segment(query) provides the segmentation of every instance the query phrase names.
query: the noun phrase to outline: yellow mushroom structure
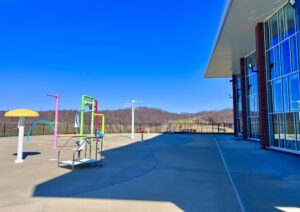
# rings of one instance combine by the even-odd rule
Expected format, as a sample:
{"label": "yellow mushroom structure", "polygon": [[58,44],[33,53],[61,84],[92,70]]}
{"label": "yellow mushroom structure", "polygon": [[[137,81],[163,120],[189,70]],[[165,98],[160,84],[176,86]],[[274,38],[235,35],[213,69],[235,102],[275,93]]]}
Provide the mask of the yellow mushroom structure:
{"label": "yellow mushroom structure", "polygon": [[35,111],[27,109],[15,109],[17,110],[12,110],[5,113],[4,116],[7,117],[19,117],[19,122],[18,126],[19,130],[18,137],[18,145],[17,154],[17,158],[15,161],[15,163],[22,163],[23,161],[23,147],[24,135],[25,121],[25,117],[39,117],[39,113]]}

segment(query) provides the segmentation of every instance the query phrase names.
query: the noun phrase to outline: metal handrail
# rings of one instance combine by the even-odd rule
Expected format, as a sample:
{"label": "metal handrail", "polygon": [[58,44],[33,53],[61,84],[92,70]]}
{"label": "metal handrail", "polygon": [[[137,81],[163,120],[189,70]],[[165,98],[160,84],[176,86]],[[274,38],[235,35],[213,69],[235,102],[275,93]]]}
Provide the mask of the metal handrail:
{"label": "metal handrail", "polygon": [[[103,138],[96,137],[90,136],[92,137],[84,136],[74,136],[77,137],[84,137],[85,142],[80,144],[81,143],[77,143],[77,148],[74,148],[73,151],[72,157],[72,161],[71,168],[72,166],[72,171],[74,170],[75,162],[81,160],[81,152],[84,151],[84,157],[90,159],[94,160],[96,164],[100,164],[102,167],[103,153]],[[96,147],[95,155],[95,159],[92,159],[92,145],[93,141],[96,144],[95,149]],[[59,167],[61,163],[60,161],[61,151],[64,148],[60,148],[58,152],[58,167]],[[65,144],[65,145],[61,147],[69,147],[67,146],[66,146],[72,138],[70,138]],[[83,149],[79,149],[80,145],[85,145],[87,146]],[[100,152],[100,160],[98,160],[98,155]],[[100,143],[100,150],[99,147],[99,141]],[[76,156],[76,152],[77,154],[77,159]],[[89,149],[88,147],[89,145]]]}

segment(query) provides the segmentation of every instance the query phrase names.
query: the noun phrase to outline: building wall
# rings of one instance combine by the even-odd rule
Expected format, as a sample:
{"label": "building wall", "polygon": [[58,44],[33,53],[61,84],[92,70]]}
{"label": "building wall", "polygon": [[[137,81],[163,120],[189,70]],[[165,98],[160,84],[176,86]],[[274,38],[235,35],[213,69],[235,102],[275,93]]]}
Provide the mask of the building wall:
{"label": "building wall", "polygon": [[247,134],[249,139],[253,139],[258,140],[260,139],[259,124],[259,99],[258,78],[258,72],[256,55],[256,51],[253,52],[245,57],[246,81],[246,89],[245,87],[246,92],[247,121],[247,127],[248,133]]}
{"label": "building wall", "polygon": [[270,147],[296,151],[300,151],[300,125],[299,116],[300,108],[299,63],[299,27],[297,23],[297,8],[293,8],[290,4],[288,4],[281,9],[268,20],[265,23],[265,38],[266,46],[265,50],[267,67],[266,68],[267,75],[266,73],[268,88],[268,103],[270,139]]}
{"label": "building wall", "polygon": [[[300,153],[300,63],[299,59],[300,51],[300,35],[299,31],[300,15],[300,1],[297,0],[295,5],[287,4],[264,23],[258,23],[255,30],[256,40],[256,62],[257,70],[253,74],[257,73],[257,80],[250,80],[250,76],[248,68],[251,67],[247,61],[247,57],[240,60],[241,68],[241,97],[242,111],[239,111],[238,89],[233,87],[236,93],[235,106],[235,119],[237,128],[242,130],[236,130],[243,133],[244,138],[253,138],[253,128],[256,118],[255,112],[259,114],[259,137],[263,148],[269,147],[281,149],[287,151],[291,150]],[[255,98],[256,93],[250,90],[253,83],[257,83],[258,89],[258,95],[259,111],[255,110],[255,106],[251,108]],[[241,118],[242,124],[239,123]],[[235,83],[238,84],[237,79]]]}

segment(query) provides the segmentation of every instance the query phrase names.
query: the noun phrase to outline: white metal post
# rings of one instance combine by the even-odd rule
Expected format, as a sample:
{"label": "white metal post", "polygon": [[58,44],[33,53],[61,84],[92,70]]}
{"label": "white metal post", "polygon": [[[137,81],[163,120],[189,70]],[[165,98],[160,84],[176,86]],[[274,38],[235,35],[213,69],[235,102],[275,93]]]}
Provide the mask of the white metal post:
{"label": "white metal post", "polygon": [[134,120],[135,106],[135,100],[132,100],[131,106],[132,108],[132,119],[131,134],[131,138],[134,139],[134,129],[135,131],[134,127],[135,123],[134,125]]}
{"label": "white metal post", "polygon": [[23,149],[24,133],[25,121],[25,117],[20,117],[19,122],[19,127],[18,125],[19,130],[18,137],[18,143],[17,156],[17,160],[16,158],[15,163],[22,163],[23,161]]}

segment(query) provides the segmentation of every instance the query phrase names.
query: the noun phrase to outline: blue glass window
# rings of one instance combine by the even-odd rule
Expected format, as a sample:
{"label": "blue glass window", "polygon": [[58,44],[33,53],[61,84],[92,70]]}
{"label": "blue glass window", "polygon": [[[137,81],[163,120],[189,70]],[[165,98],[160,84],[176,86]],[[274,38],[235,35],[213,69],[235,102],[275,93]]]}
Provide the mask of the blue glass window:
{"label": "blue glass window", "polygon": [[285,38],[285,27],[284,18],[284,14],[283,10],[281,10],[278,12],[278,16],[279,32],[279,37],[280,41],[283,41]]}
{"label": "blue glass window", "polygon": [[273,99],[274,103],[273,107],[274,107],[273,111],[276,112],[283,112],[283,108],[282,104],[283,100],[282,95],[282,88],[281,79],[277,79],[279,80],[274,80],[273,83]]}
{"label": "blue glass window", "polygon": [[300,121],[299,123],[300,118],[299,113],[294,113],[295,121],[296,133],[297,145],[297,149],[300,150]]}
{"label": "blue glass window", "polygon": [[273,105],[274,105],[273,91],[272,82],[268,82],[268,104],[269,112],[272,113],[274,112],[273,108],[274,109]]}
{"label": "blue glass window", "polygon": [[278,114],[278,118],[279,134],[279,147],[284,148],[285,146],[284,142],[285,132],[285,119],[284,114]]}
{"label": "blue glass window", "polygon": [[246,66],[247,74],[248,75],[252,73],[253,66],[252,59],[251,57],[247,57],[246,60],[246,64],[247,68]]}
{"label": "blue glass window", "polygon": [[278,120],[277,114],[273,114],[272,116],[271,114],[271,125],[272,129],[271,127],[272,135],[271,133],[272,142],[272,146],[278,147],[279,145],[279,141],[280,137],[279,135]]}
{"label": "blue glass window", "polygon": [[277,14],[273,16],[270,20],[270,44],[273,46],[277,44],[278,44],[279,40],[279,36],[278,21],[278,16]]}
{"label": "blue glass window", "polygon": [[291,48],[292,64],[292,69],[294,72],[299,70],[298,55],[297,48],[298,50],[297,45],[296,37],[294,35],[291,39]]}
{"label": "blue glass window", "polygon": [[285,148],[293,150],[297,149],[296,148],[296,133],[294,119],[294,114],[292,113],[289,113],[285,114],[286,132],[286,137]]}
{"label": "blue glass window", "polygon": [[282,79],[283,89],[283,95],[284,97],[283,96],[284,103],[283,101],[284,105],[284,111],[288,112],[290,110],[289,107],[289,100],[288,81],[287,77],[283,77]]}
{"label": "blue glass window", "polygon": [[291,111],[298,111],[300,107],[299,108],[300,101],[299,84],[299,77],[298,73],[296,73],[289,76],[289,85],[290,103]]}
{"label": "blue glass window", "polygon": [[258,103],[259,99],[258,101],[258,95],[255,95],[255,116],[259,116],[258,112],[259,114],[259,101]]}
{"label": "blue glass window", "polygon": [[282,69],[282,73],[283,75],[287,74],[291,72],[291,68],[290,53],[290,49],[289,40],[287,40],[283,42],[281,46],[281,51],[282,55],[281,53]]}
{"label": "blue glass window", "polygon": [[272,48],[271,50],[267,52],[266,56],[267,62],[268,77],[269,81],[270,79],[274,79],[276,77],[275,72],[275,66],[274,55],[274,51]]}
{"label": "blue glass window", "polygon": [[252,67],[253,73],[254,73],[258,72],[257,71],[256,55],[256,52],[252,54],[252,65],[253,69]]}
{"label": "blue glass window", "polygon": [[253,86],[253,93],[256,94],[258,93],[258,78],[257,74],[254,74],[253,77],[253,83],[254,81]]}
{"label": "blue glass window", "polygon": [[254,52],[246,57],[246,67],[247,73],[246,77],[247,87],[247,120],[248,124],[247,128],[249,138],[258,139],[259,137],[259,133],[257,127],[258,123],[258,87],[257,68],[256,57],[256,53]]}
{"label": "blue glass window", "polygon": [[250,116],[255,116],[255,98],[256,97],[252,96],[250,98]]}
{"label": "blue glass window", "polygon": [[247,80],[248,84],[247,82],[248,86],[248,90],[247,93],[248,95],[252,95],[253,93],[253,81],[251,76],[249,76],[248,78],[247,76]]}
{"label": "blue glass window", "polygon": [[284,8],[285,15],[285,19],[286,25],[285,23],[286,29],[286,34],[285,32],[286,36],[287,37],[288,37],[292,35],[296,32],[295,13],[295,11],[293,7],[289,4],[287,4]]}
{"label": "blue glass window", "polygon": [[281,73],[280,69],[281,69],[280,63],[281,65],[280,56],[280,50],[279,46],[278,46],[274,48],[275,64],[275,69],[274,67],[275,75],[276,78],[281,76],[280,71]]}
{"label": "blue glass window", "polygon": [[[300,27],[298,21],[300,18],[300,1],[297,0],[295,5],[288,3],[267,21],[265,22],[266,58],[266,67],[268,91],[269,126],[270,132],[270,140],[272,146],[282,148],[299,151],[300,153],[300,42]],[[255,98],[253,102],[257,102]]]}

